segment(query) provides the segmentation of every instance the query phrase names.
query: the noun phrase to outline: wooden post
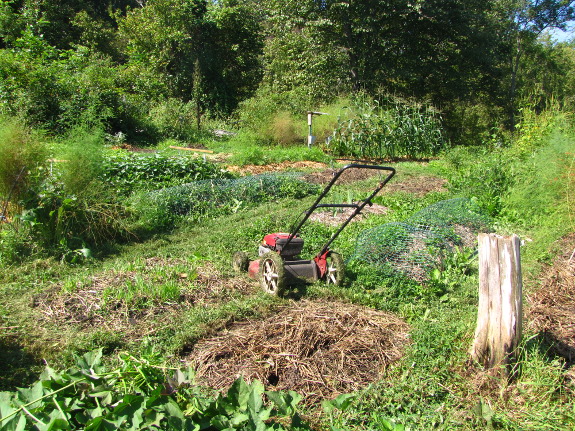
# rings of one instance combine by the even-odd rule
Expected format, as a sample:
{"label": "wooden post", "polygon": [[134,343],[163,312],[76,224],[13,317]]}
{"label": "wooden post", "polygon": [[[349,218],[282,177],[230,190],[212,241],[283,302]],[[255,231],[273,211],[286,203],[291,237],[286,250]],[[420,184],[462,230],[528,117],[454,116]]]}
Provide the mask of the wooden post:
{"label": "wooden post", "polygon": [[522,333],[522,281],[520,259],[520,242],[518,236],[504,237],[493,234],[480,234],[478,238],[479,244],[479,302],[477,324],[474,341],[470,351],[472,358],[487,368],[491,368],[504,365],[505,374],[509,375],[517,355],[517,349]]}

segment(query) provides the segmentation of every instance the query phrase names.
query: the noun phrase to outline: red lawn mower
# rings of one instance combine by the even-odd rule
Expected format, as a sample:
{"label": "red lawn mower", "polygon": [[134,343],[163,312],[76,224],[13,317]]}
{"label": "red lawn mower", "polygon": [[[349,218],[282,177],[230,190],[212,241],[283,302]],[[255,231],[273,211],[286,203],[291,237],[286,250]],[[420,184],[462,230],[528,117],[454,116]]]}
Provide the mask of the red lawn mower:
{"label": "red lawn mower", "polygon": [[[335,173],[332,179],[311,207],[304,212],[301,221],[291,229],[289,233],[273,233],[265,235],[259,249],[259,260],[250,261],[246,253],[241,251],[234,253],[232,261],[235,271],[247,271],[251,278],[258,279],[266,292],[273,295],[281,295],[288,285],[299,279],[323,280],[328,284],[339,285],[343,282],[345,274],[345,264],[340,254],[328,248],[355,216],[359,214],[366,205],[372,205],[371,200],[389,181],[395,174],[395,168],[374,165],[356,164],[348,164]],[[354,210],[312,260],[300,260],[299,256],[303,248],[304,242],[299,233],[301,228],[315,210],[321,208],[354,208]],[[346,204],[320,203],[343,173],[350,169],[366,169],[387,171],[387,176],[365,200],[354,203]]]}

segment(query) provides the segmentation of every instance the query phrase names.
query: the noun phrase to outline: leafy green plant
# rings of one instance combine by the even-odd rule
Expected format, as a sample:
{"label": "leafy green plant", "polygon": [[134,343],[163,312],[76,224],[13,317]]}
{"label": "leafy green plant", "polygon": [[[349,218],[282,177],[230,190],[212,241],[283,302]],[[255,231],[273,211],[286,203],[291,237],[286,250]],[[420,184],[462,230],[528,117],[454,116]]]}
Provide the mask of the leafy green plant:
{"label": "leafy green plant", "polygon": [[122,195],[127,195],[137,190],[156,190],[166,187],[188,183],[193,181],[232,177],[232,175],[214,163],[190,156],[175,156],[168,153],[158,153],[151,155],[121,154],[108,154],[103,163],[102,180],[111,185]]}
{"label": "leafy green plant", "polygon": [[455,248],[454,250],[443,253],[438,266],[434,268],[430,271],[429,280],[427,284],[428,289],[433,290],[437,296],[441,296],[442,300],[448,300],[447,294],[463,283],[465,278],[472,274],[475,268],[474,263],[476,263],[477,255],[477,250],[460,248]]}
{"label": "leafy green plant", "polygon": [[[234,147],[234,153],[230,158],[230,163],[241,166],[246,165],[267,165],[275,163],[302,161],[312,161],[326,163],[333,161],[332,157],[324,153],[317,145],[309,149],[306,145],[285,147],[281,146],[256,146],[252,143],[245,146],[239,147]],[[229,146],[233,145],[235,141],[230,141]]]}
{"label": "leafy green plant", "polygon": [[266,392],[272,402],[269,406],[264,403],[264,388],[258,381],[248,384],[240,377],[230,388],[226,394],[221,394],[212,399],[202,394],[198,388],[191,385],[194,373],[191,369],[183,370],[166,367],[160,364],[159,358],[152,350],[148,350],[143,358],[136,358],[126,353],[119,354],[123,366],[109,371],[102,363],[102,349],[76,357],[76,365],[60,373],[47,367],[38,381],[28,388],[19,389],[15,392],[0,392],[0,430],[35,429],[39,430],[62,429],[84,429],[88,430],[111,429],[137,430],[146,428],[163,429],[228,430],[309,430],[297,413],[297,404],[301,398],[296,393]]}
{"label": "leafy green plant", "polygon": [[151,229],[171,226],[179,219],[186,217],[193,220],[203,217],[210,217],[237,212],[241,208],[253,206],[279,198],[300,198],[318,192],[318,186],[303,181],[292,175],[261,175],[227,180],[206,180],[137,195],[134,199],[134,208],[144,226]]}
{"label": "leafy green plant", "polygon": [[162,137],[186,140],[193,140],[200,133],[196,127],[197,120],[196,115],[196,107],[194,102],[184,102],[176,98],[169,98],[164,101],[152,107],[149,115],[151,123]]}
{"label": "leafy green plant", "polygon": [[16,119],[0,119],[0,215],[5,216],[8,201],[18,205],[36,191],[42,179],[41,171],[45,163],[46,149],[38,134],[33,132]]}
{"label": "leafy green plant", "polygon": [[[446,172],[449,180],[448,187],[455,196],[464,196],[476,199],[479,205],[491,216],[499,216],[503,208],[503,202],[510,188],[514,184],[516,171],[515,165],[509,163],[505,152],[501,149],[479,149],[457,148],[446,154],[446,160],[450,169]],[[479,158],[482,163],[476,163]]]}

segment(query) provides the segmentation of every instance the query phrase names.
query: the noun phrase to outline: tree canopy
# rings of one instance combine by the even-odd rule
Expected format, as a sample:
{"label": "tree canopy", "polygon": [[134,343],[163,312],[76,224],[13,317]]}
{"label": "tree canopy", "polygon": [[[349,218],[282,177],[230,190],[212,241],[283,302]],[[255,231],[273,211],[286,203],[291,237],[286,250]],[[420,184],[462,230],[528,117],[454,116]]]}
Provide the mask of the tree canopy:
{"label": "tree canopy", "polygon": [[230,116],[243,100],[268,94],[286,101],[285,106],[311,106],[360,92],[379,97],[388,95],[430,103],[445,114],[449,126],[455,127],[471,106],[485,106],[492,116],[506,112],[504,125],[513,128],[518,110],[526,98],[536,97],[540,107],[552,98],[570,106],[573,99],[571,72],[573,63],[572,44],[555,44],[544,37],[546,29],[563,28],[575,16],[573,0],[304,0],[296,2],[273,0],[104,0],[1,0],[0,5],[0,113],[24,116],[29,122],[59,133],[80,120],[100,124],[111,133],[119,132],[147,139],[164,129],[152,118],[159,110],[187,113],[199,123],[202,117]]}

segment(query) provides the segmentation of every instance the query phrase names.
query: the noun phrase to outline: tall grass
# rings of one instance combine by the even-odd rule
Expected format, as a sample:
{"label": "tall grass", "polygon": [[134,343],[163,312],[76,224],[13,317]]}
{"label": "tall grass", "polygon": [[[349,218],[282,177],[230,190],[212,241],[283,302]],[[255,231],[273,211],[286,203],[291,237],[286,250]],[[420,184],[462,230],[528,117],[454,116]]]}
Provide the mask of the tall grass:
{"label": "tall grass", "polygon": [[37,186],[40,180],[38,169],[45,164],[47,151],[41,137],[24,126],[18,119],[0,119],[0,205],[0,212],[5,206],[7,200],[17,203],[28,196],[32,189]]}

